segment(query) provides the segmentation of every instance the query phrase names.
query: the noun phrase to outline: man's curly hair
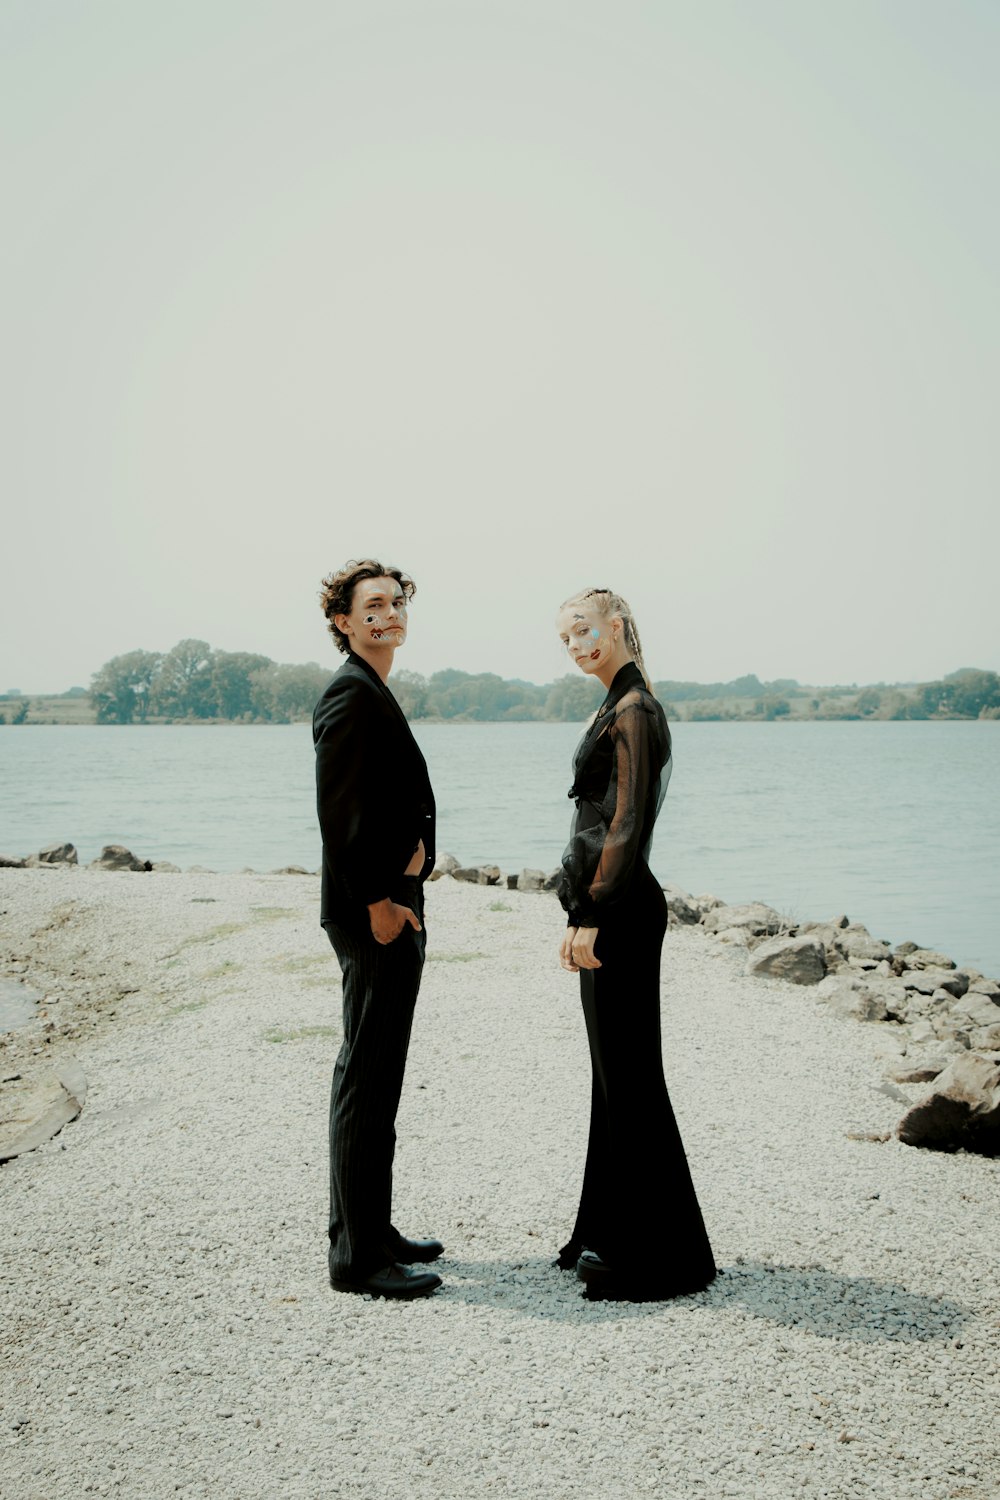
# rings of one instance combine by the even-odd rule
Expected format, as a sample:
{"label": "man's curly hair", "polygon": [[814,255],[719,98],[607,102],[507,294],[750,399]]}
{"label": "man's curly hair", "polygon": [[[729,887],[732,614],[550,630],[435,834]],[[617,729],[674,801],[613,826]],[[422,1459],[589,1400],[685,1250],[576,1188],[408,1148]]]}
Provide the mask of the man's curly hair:
{"label": "man's curly hair", "polygon": [[349,614],[352,607],[355,587],[360,582],[371,578],[389,577],[399,583],[408,602],[415,596],[416,586],[411,578],[396,567],[385,567],[379,561],[370,558],[361,560],[349,560],[343,567],[324,578],[319,596],[321,607],[327,619],[328,627],[338,649],[345,654],[350,650],[349,637],[336,626],[334,617],[339,614]]}

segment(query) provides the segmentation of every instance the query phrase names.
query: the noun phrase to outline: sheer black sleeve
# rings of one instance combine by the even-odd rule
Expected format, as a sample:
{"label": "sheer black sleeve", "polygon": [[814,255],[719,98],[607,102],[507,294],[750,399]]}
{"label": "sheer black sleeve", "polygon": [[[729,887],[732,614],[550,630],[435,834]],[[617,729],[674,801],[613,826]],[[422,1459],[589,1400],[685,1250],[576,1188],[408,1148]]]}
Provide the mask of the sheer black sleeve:
{"label": "sheer black sleeve", "polygon": [[622,698],[608,731],[612,747],[610,779],[603,800],[578,814],[571,840],[564,854],[559,894],[572,926],[601,926],[601,913],[614,905],[626,892],[638,859],[646,853],[665,790],[670,768],[669,732],[659,705],[647,695],[633,692]]}

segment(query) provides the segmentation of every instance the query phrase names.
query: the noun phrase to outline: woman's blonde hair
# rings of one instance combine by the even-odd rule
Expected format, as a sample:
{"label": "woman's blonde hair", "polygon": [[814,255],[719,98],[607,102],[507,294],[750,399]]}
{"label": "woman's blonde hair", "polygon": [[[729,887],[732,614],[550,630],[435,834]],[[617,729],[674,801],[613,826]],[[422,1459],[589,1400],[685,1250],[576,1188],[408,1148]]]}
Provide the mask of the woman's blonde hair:
{"label": "woman's blonde hair", "polygon": [[574,604],[587,604],[596,609],[603,620],[619,615],[623,622],[626,645],[631,652],[642,674],[647,690],[653,692],[652,685],[644,661],[640,639],[631,608],[623,597],[607,589],[589,588],[567,599],[560,608],[565,608]]}

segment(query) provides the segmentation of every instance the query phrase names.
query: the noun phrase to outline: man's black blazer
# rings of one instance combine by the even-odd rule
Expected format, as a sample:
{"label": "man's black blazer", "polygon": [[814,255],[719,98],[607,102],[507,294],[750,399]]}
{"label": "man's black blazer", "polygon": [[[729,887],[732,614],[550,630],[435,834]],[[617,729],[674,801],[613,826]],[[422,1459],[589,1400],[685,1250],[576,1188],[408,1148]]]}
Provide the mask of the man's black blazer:
{"label": "man's black blazer", "polygon": [[435,803],[424,758],[397,701],[372,667],[351,651],[320,698],[313,715],[313,735],[316,754],[317,804],[323,844],[321,923],[357,916],[370,904],[392,894],[396,878],[402,874],[421,838],[427,855],[419,878],[429,875],[435,859]]}

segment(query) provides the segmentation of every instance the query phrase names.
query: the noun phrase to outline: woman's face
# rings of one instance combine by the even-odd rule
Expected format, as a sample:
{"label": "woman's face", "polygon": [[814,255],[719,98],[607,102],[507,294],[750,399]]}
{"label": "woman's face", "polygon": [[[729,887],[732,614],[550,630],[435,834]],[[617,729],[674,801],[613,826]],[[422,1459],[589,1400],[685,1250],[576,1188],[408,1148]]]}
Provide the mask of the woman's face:
{"label": "woman's face", "polygon": [[368,648],[387,646],[398,647],[405,642],[407,631],[407,601],[401,585],[389,576],[372,579],[364,579],[355,585],[350,614],[335,617],[335,622],[348,636],[353,646],[356,642]]}
{"label": "woman's face", "polygon": [[557,630],[569,657],[582,672],[589,674],[598,672],[615,650],[616,642],[621,629],[620,618],[603,619],[596,609],[584,603],[572,603],[563,607],[557,618]]}

